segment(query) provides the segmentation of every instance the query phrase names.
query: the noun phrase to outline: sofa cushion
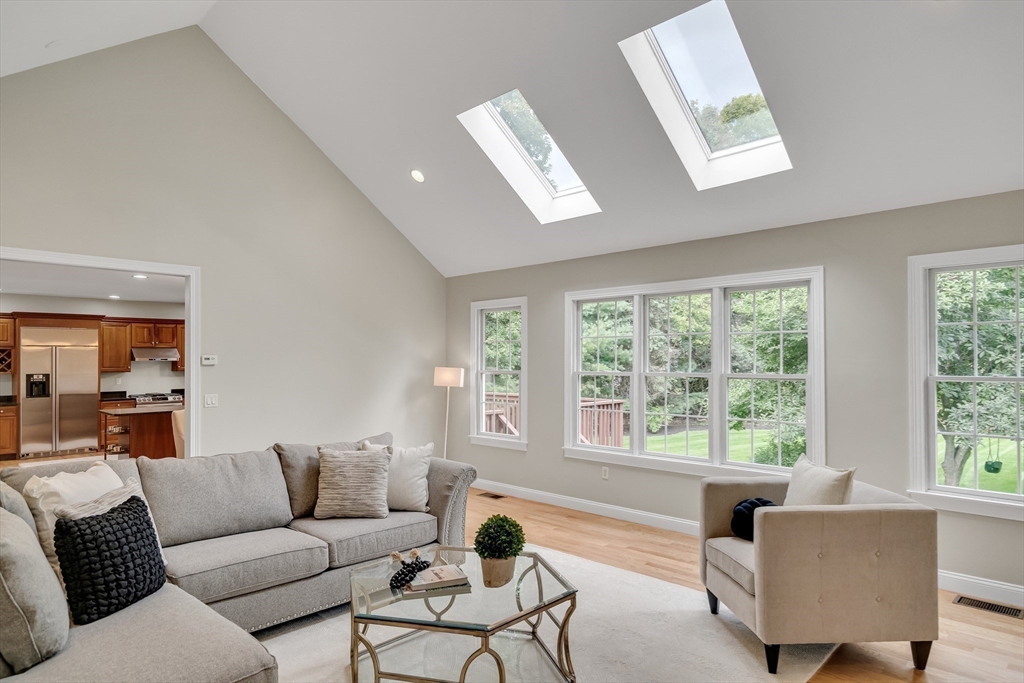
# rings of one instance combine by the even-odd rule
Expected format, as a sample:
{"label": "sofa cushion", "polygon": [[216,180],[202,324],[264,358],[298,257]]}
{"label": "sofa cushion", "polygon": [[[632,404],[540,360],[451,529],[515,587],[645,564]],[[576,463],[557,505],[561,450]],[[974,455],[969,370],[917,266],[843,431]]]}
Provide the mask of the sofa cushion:
{"label": "sofa cushion", "polygon": [[314,575],[328,568],[328,547],[325,541],[285,528],[275,528],[197,541],[166,548],[168,580],[195,597],[208,603],[251,592]]}
{"label": "sofa cushion", "polygon": [[215,683],[274,683],[278,680],[276,660],[250,635],[191,596],[170,584],[165,584],[159,591],[126,609],[94,623],[71,628],[66,648],[56,656],[11,679],[10,683],[50,683],[54,681],[75,681],[79,683],[108,683],[120,681],[138,683],[190,683],[196,681]]}
{"label": "sofa cushion", "polygon": [[754,543],[735,537],[719,537],[706,540],[706,555],[707,561],[729,576],[751,595],[755,595],[754,566]]}
{"label": "sofa cushion", "polygon": [[41,548],[34,530],[22,519],[5,509],[0,509],[0,630],[0,654],[16,673],[36,665],[59,652],[65,646],[69,630],[68,612],[62,589]]}
{"label": "sofa cushion", "polygon": [[437,518],[427,513],[411,512],[391,512],[386,518],[376,519],[342,518],[326,519],[304,518],[293,520],[289,526],[293,529],[325,541],[329,550],[329,566],[333,569],[381,557],[393,551],[404,550],[432,543],[437,540]]}
{"label": "sofa cushion", "polygon": [[318,445],[296,444],[275,444],[274,449],[279,456],[290,500],[293,518],[309,517],[313,515],[317,500],[319,479],[319,457],[318,450],[319,446],[339,451],[358,451],[360,442],[367,441],[372,444],[391,446],[393,442],[392,433],[387,432],[355,442],[340,442]]}
{"label": "sofa cushion", "polygon": [[161,459],[137,458],[144,491],[150,506],[160,541],[164,547],[235,534],[285,526],[292,518],[287,489],[277,454],[271,449],[261,452],[250,452],[184,459],[166,458]]}
{"label": "sofa cushion", "polygon": [[37,533],[37,528],[31,512],[23,496],[16,490],[4,482],[0,482],[0,507],[20,517],[28,524],[32,531]]}
{"label": "sofa cushion", "polygon": [[815,464],[805,455],[801,455],[793,466],[791,478],[783,506],[831,505],[844,505],[850,503],[856,468],[842,470]]}

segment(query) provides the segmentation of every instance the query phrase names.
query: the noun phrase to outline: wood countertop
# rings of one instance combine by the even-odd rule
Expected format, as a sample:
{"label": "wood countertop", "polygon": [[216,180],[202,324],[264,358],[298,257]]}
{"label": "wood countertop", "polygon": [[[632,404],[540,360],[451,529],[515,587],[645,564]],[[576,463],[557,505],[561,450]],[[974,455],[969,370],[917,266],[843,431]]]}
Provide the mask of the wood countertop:
{"label": "wood countertop", "polygon": [[167,413],[184,409],[184,405],[176,403],[174,404],[159,404],[155,405],[149,404],[132,408],[107,408],[99,410],[99,413],[116,416],[126,416],[157,413]]}

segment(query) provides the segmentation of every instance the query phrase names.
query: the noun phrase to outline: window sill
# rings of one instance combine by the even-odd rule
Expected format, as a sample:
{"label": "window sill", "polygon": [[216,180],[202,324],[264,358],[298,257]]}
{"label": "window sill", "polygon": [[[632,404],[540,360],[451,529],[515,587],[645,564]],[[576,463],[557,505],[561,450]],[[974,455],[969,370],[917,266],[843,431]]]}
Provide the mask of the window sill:
{"label": "window sill", "polygon": [[907,493],[912,499],[936,509],[1006,519],[1016,521],[1024,521],[1024,503],[987,499],[966,495],[959,495],[951,493],[931,491],[918,491],[908,490]]}
{"label": "window sill", "polygon": [[740,477],[763,476],[790,476],[790,469],[728,465],[720,465],[668,456],[661,456],[653,454],[636,454],[575,447],[563,447],[563,457],[586,460],[609,464],[700,476],[729,476]]}
{"label": "window sill", "polygon": [[526,451],[528,447],[528,443],[523,441],[476,435],[469,435],[470,443],[474,445],[500,448],[521,451]]}

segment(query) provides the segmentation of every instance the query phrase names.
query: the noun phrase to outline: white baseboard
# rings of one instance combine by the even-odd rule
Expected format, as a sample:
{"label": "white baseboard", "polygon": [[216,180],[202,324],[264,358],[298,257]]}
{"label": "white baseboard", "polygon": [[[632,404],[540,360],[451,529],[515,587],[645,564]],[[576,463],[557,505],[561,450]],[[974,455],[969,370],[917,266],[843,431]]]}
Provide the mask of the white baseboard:
{"label": "white baseboard", "polygon": [[1007,583],[943,570],[939,570],[938,584],[940,588],[972,597],[1015,606],[1024,606],[1024,586]]}
{"label": "white baseboard", "polygon": [[[536,490],[487,480],[477,479],[471,486],[487,491],[622,520],[674,531],[695,536],[699,535],[699,523],[695,521]],[[1024,586],[1007,583],[943,570],[939,570],[938,584],[940,588],[973,597],[1016,606],[1024,606]]]}
{"label": "white baseboard", "polygon": [[699,523],[695,521],[577,498],[486,480],[477,479],[471,486],[487,491],[608,517],[674,531],[693,536],[699,535]]}

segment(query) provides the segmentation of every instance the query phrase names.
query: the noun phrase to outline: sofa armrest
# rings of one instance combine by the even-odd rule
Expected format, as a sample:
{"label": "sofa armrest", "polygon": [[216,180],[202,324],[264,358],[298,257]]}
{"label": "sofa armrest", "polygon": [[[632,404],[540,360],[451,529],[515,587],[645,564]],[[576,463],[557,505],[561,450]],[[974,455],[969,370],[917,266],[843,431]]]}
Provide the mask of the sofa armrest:
{"label": "sofa armrest", "polygon": [[428,511],[438,519],[438,542],[443,545],[465,546],[465,527],[468,493],[470,484],[478,477],[475,468],[468,464],[432,457],[427,475],[428,485]]}
{"label": "sofa armrest", "polygon": [[701,580],[706,583],[706,541],[711,538],[732,536],[731,523],[734,507],[743,500],[759,497],[766,498],[781,506],[787,492],[789,477],[765,476],[763,477],[711,477],[701,480],[700,499],[700,556],[699,565]]}
{"label": "sofa armrest", "polygon": [[928,641],[938,638],[937,569],[937,515],[934,510],[918,504],[887,503],[833,506],[801,506],[762,508],[755,511],[754,536],[754,569],[757,634],[766,644],[837,642]]}

